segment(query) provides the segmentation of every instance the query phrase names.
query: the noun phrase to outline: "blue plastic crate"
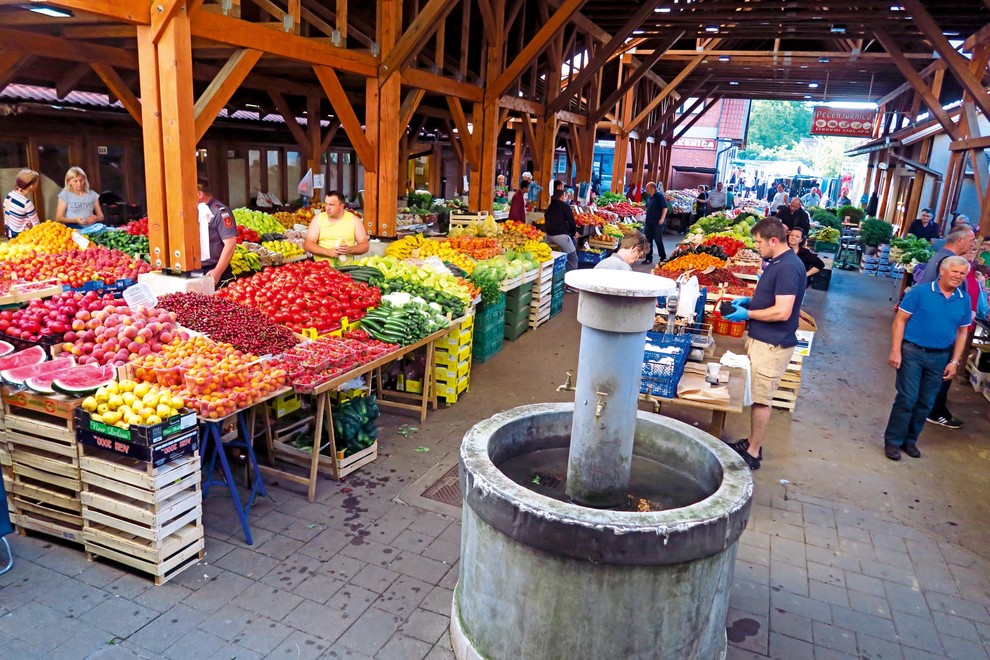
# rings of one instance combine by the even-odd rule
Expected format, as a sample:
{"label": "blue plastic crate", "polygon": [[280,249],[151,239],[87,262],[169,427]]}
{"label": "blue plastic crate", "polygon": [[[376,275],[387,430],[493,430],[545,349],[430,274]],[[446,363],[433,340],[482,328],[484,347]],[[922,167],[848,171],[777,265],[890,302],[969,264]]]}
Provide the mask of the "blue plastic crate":
{"label": "blue plastic crate", "polygon": [[687,334],[673,335],[658,333],[647,333],[648,343],[659,348],[671,349],[667,351],[644,350],[644,358],[640,391],[664,398],[676,398],[676,389],[691,349],[691,336]]}
{"label": "blue plastic crate", "polygon": [[566,254],[562,254],[554,258],[553,273],[564,272],[566,268],[567,256]]}
{"label": "blue plastic crate", "polygon": [[[701,287],[699,291],[699,296],[696,302],[694,313],[695,314],[694,319],[696,323],[701,323],[704,316],[704,310],[707,298],[708,287]],[[657,306],[661,309],[666,310],[667,296],[657,296]]]}

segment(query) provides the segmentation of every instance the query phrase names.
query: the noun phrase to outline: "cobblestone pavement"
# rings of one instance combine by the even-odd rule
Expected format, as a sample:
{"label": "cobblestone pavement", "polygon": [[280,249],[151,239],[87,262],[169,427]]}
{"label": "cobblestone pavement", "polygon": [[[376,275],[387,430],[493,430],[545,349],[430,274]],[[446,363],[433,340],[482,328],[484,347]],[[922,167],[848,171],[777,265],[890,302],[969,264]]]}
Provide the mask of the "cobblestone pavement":
{"label": "cobblestone pavement", "polygon": [[[250,516],[255,545],[246,547],[228,498],[216,487],[205,501],[206,558],[161,587],[107,562],[88,562],[79,548],[38,535],[9,537],[16,559],[14,570],[0,578],[0,657],[7,658],[339,658],[451,659],[447,634],[451,599],[458,572],[460,529],[458,520],[394,501],[401,491],[436,464],[453,465],[461,436],[471,423],[511,405],[541,400],[565,400],[553,392],[570,362],[562,356],[576,341],[576,330],[562,318],[553,334],[528,333],[491,363],[474,367],[472,391],[460,404],[436,413],[406,439],[393,432],[410,418],[386,416],[380,458],[341,484],[324,478],[311,505],[300,492],[269,483],[271,498],[259,501]],[[800,441],[809,435],[810,410],[847,385],[821,376],[826,366],[808,363],[809,399],[791,416],[775,412],[764,468],[754,474],[756,489],[750,525],[741,538],[728,619],[729,658],[961,658],[987,658],[990,647],[990,561],[948,540],[951,523],[929,523],[911,506],[872,505],[871,493],[903,487],[927,502],[962,484],[974,498],[968,514],[979,511],[983,469],[949,471],[953,454],[965,446],[959,432],[944,444],[928,430],[922,461],[890,463],[868,435],[890,402],[886,392],[872,404],[864,430],[836,432],[836,450],[810,458]],[[967,433],[985,446],[987,424],[969,415]],[[550,363],[547,373],[525,380],[528,359]],[[959,461],[985,461],[985,449],[961,455]],[[794,476],[801,468],[823,474],[819,481]],[[564,313],[573,316],[575,296],[568,296]],[[966,521],[967,509],[957,504],[955,520]],[[987,538],[985,526],[964,539]],[[827,350],[828,330],[823,330],[819,349]],[[831,292],[833,309],[842,302]]]}

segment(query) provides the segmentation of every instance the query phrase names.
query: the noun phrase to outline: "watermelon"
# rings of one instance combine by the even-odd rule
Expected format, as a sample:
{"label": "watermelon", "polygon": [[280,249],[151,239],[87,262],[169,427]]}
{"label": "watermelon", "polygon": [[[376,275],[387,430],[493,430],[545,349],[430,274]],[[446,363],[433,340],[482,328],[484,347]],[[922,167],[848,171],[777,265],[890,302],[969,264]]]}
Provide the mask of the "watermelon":
{"label": "watermelon", "polygon": [[0,356],[4,356],[11,353],[16,349],[13,345],[5,341],[0,341]]}
{"label": "watermelon", "polygon": [[85,365],[76,367],[54,379],[51,384],[54,391],[76,397],[88,395],[100,387],[106,386],[115,381],[116,369],[112,366]]}
{"label": "watermelon", "polygon": [[6,382],[16,386],[24,385],[28,379],[37,378],[48,376],[57,372],[76,365],[74,357],[70,355],[57,358],[47,362],[43,362],[39,364],[33,364],[6,370],[0,373],[0,377]]}
{"label": "watermelon", "polygon": [[24,350],[1,357],[0,358],[0,372],[7,370],[29,365],[35,365],[46,361],[47,357],[45,350],[39,346],[35,346]]}

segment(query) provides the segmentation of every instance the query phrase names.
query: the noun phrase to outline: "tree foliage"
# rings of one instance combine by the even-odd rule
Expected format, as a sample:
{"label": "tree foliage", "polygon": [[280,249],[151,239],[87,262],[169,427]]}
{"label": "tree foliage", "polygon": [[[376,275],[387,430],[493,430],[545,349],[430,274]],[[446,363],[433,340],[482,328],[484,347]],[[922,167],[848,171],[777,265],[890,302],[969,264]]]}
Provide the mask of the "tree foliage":
{"label": "tree foliage", "polygon": [[803,138],[808,137],[812,118],[812,110],[809,105],[801,102],[783,101],[754,100],[751,107],[749,129],[747,143],[747,152],[771,152],[793,148]]}

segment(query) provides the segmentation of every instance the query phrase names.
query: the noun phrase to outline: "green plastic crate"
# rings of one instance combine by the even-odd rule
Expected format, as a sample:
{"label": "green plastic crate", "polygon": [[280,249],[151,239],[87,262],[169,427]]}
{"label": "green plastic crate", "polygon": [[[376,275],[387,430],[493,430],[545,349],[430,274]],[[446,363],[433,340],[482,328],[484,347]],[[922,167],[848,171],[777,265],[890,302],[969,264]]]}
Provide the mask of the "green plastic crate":
{"label": "green plastic crate", "polygon": [[563,299],[562,297],[558,299],[552,298],[550,308],[550,318],[554,317],[562,311],[563,303]]}
{"label": "green plastic crate", "polygon": [[499,325],[496,332],[487,330],[484,332],[475,332],[474,342],[472,346],[472,360],[481,363],[490,359],[502,349],[504,342],[504,327]]}
{"label": "green plastic crate", "polygon": [[528,320],[531,310],[531,305],[528,301],[524,306],[517,310],[511,310],[507,309],[505,313],[504,320],[504,325],[515,325],[524,320]]}
{"label": "green plastic crate", "polygon": [[552,280],[555,286],[558,283],[564,284],[565,271],[560,271],[558,272],[554,272]]}
{"label": "green plastic crate", "polygon": [[478,307],[475,320],[475,332],[486,329],[496,328],[500,329],[504,322],[506,307],[506,297],[503,292],[498,303],[489,304],[481,303]]}
{"label": "green plastic crate", "polygon": [[507,298],[505,306],[505,313],[506,317],[517,315],[522,312],[528,313],[529,308],[531,305],[532,297],[532,293],[530,292],[523,296],[519,297]]}
{"label": "green plastic crate", "polygon": [[506,323],[504,326],[504,338],[513,341],[519,338],[529,327],[529,322],[528,315],[521,320],[512,324]]}
{"label": "green plastic crate", "polygon": [[507,303],[512,300],[524,297],[531,294],[533,289],[533,282],[523,284],[505,293]]}

